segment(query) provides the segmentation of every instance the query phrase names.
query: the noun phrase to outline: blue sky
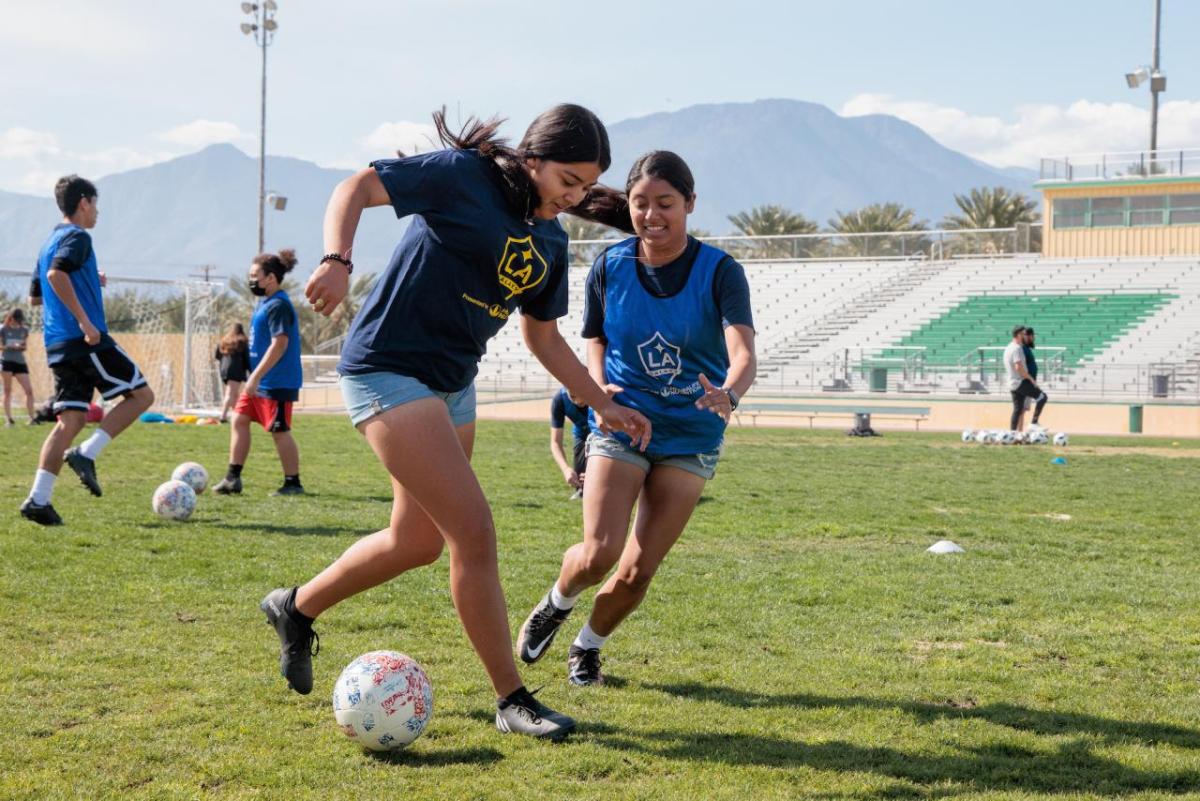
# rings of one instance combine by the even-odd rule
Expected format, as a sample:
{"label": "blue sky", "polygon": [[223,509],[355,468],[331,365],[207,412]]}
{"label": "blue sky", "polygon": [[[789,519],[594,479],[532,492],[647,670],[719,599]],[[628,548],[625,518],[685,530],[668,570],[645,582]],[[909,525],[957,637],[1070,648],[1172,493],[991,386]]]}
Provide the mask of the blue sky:
{"label": "blue sky", "polygon": [[[538,110],[565,99],[588,105],[609,121],[701,103],[784,97],[820,102],[843,114],[891,112],[920,125],[945,144],[1001,166],[1035,166],[1038,155],[1132,149],[1146,146],[1148,94],[1126,88],[1122,73],[1150,59],[1153,0],[1017,0],[807,1],[628,0],[531,2],[487,0],[278,0],[279,35],[270,50],[268,151],[338,166],[359,165],[421,136],[430,110],[445,102],[453,112],[508,115],[514,137]],[[146,0],[2,0],[4,24],[0,26],[0,190],[41,193],[54,176],[73,170],[96,176],[159,161],[222,140],[256,151],[259,52],[237,29],[243,18],[237,0],[154,1]],[[1164,0],[1163,67],[1169,76],[1159,143],[1165,147],[1200,145],[1200,49],[1192,44],[1200,27],[1200,2]]]}

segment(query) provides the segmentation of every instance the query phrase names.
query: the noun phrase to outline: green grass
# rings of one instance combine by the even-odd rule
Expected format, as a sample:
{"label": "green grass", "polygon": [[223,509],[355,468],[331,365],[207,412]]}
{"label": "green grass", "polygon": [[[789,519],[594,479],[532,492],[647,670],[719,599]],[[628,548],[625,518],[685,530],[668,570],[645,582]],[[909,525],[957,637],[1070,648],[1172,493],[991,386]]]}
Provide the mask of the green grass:
{"label": "green grass", "polygon": [[[192,522],[171,524],[152,516],[148,498],[177,462],[195,458],[220,477],[228,429],[138,426],[111,446],[99,465],[106,496],[96,500],[65,476],[54,499],[69,526],[44,530],[16,518],[45,428],[0,431],[6,465],[0,485],[0,799],[101,798],[728,799],[837,798],[1157,798],[1200,795],[1200,713],[1196,689],[1200,636],[1196,542],[1200,463],[1197,443],[1074,438],[1065,468],[1049,466],[1052,449],[961,446],[956,435],[902,435],[864,442],[830,432],[734,430],[718,475],[641,607],[605,648],[609,687],[581,690],[564,684],[565,641],[582,624],[586,601],[545,661],[523,672],[549,703],[580,718],[581,731],[561,746],[502,736],[490,726],[493,697],[460,629],[448,596],[445,560],[344,603],[321,619],[316,691],[306,698],[289,693],[278,675],[276,643],[255,605],[271,587],[304,580],[387,519],[390,493],[382,470],[344,419],[303,417],[297,425],[309,498],[268,499],[279,473],[267,439],[259,432],[246,474],[247,494],[239,498],[204,497]],[[561,551],[580,537],[580,512],[552,466],[543,425],[484,423],[479,430],[477,468],[495,511],[513,630],[555,575]],[[435,713],[429,729],[408,751],[372,758],[343,739],[334,725],[328,695],[339,670],[361,651],[400,649],[422,661],[435,686]],[[963,544],[966,555],[936,558],[923,550],[941,537]]]}

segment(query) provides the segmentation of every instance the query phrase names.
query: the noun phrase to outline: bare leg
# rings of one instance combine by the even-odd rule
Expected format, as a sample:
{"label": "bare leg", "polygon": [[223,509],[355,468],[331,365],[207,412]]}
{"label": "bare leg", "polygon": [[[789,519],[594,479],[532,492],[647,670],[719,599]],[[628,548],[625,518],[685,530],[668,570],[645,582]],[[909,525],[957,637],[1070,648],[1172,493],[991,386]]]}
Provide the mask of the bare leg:
{"label": "bare leg", "polygon": [[271,434],[279,456],[284,475],[287,476],[299,474],[300,465],[298,447],[296,442],[290,431]]}
{"label": "bare leg", "polygon": [[138,416],[150,408],[154,400],[154,395],[149,386],[142,386],[127,395],[110,411],[106,414],[100,426],[110,437],[115,438],[139,417]]}
{"label": "bare leg", "polygon": [[238,465],[244,465],[251,445],[251,421],[248,415],[235,413],[232,419],[229,462]]}
{"label": "bare leg", "polygon": [[699,476],[677,468],[659,466],[652,469],[640,497],[633,535],[627,542],[616,571],[596,595],[589,624],[596,635],[607,636],[641,603],[652,579],[663,559],[682,533],[700,497],[706,482]]}
{"label": "bare leg", "polygon": [[220,420],[226,421],[236,402],[241,393],[242,382],[234,381],[226,381]]}
{"label": "bare leg", "polygon": [[85,425],[86,419],[85,412],[78,410],[65,410],[59,414],[58,421],[47,437],[43,444],[39,459],[39,468],[58,476],[63,463],[63,454],[70,447],[72,442]]}
{"label": "bare leg", "polygon": [[636,465],[604,457],[593,457],[588,460],[589,487],[583,498],[584,540],[570,547],[564,554],[557,587],[560,593],[569,596],[577,595],[585,589],[600,583],[619,559],[624,546],[634,505],[646,479],[646,473]]}
{"label": "bare leg", "polygon": [[29,418],[32,422],[35,416],[33,391],[30,379],[27,374],[23,374],[15,376],[22,389],[25,396],[26,407]]}
{"label": "bare leg", "polygon": [[[330,566],[297,590],[295,607],[305,615],[314,618],[336,604],[349,597],[390,580],[411,569],[436,562],[443,550],[444,539],[434,523],[404,487],[393,478],[393,508],[389,527],[359,540],[349,548]],[[456,429],[457,437],[468,460],[472,454],[475,424],[471,423]]]}
{"label": "bare leg", "polygon": [[13,374],[4,370],[0,375],[2,379],[3,391],[3,398],[5,418],[8,422],[12,420],[11,407],[11,398]]}

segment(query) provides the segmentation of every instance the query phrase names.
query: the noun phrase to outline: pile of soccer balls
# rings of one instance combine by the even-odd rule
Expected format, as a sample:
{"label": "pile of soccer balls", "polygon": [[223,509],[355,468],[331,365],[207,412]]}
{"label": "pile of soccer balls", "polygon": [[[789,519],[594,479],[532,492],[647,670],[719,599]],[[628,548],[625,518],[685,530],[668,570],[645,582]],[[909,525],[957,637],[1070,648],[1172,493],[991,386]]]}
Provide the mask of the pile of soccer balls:
{"label": "pile of soccer balls", "polygon": [[173,471],[171,480],[160,485],[155,491],[152,498],[152,507],[155,513],[164,518],[174,520],[187,520],[196,508],[198,494],[205,492],[209,479],[208,473],[202,465],[194,462],[186,462],[181,464]]}
{"label": "pile of soccer balls", "polygon": [[1043,430],[1023,431],[995,430],[975,430],[967,429],[962,432],[962,442],[967,443],[975,443],[989,445],[1045,445],[1051,442],[1058,447],[1065,447],[1069,441],[1068,435],[1064,432],[1054,433],[1052,439],[1049,433]]}

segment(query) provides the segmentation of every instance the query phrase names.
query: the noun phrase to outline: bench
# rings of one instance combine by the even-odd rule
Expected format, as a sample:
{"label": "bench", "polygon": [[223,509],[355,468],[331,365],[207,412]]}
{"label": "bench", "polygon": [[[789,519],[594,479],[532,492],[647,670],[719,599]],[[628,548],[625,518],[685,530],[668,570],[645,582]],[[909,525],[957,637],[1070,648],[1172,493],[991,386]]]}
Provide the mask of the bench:
{"label": "bench", "polygon": [[740,426],[743,416],[749,417],[753,426],[757,427],[757,420],[760,416],[769,417],[807,417],[812,429],[816,418],[851,416],[866,414],[889,419],[911,420],[918,432],[921,422],[928,421],[930,414],[930,407],[882,406],[859,404],[834,405],[828,404],[802,404],[771,402],[743,402],[733,414]]}

